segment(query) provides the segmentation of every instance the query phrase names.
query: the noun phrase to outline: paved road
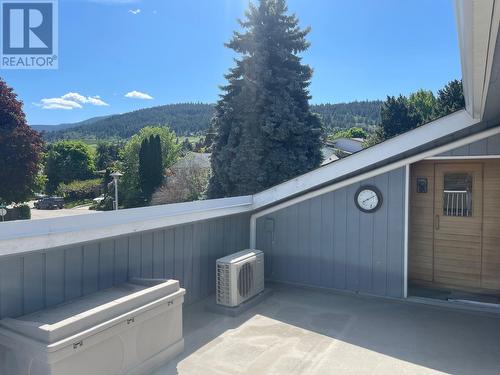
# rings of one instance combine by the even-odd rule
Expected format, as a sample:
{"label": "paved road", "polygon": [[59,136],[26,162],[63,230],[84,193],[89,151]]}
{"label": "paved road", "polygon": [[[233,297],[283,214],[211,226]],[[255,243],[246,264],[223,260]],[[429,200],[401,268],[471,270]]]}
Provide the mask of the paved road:
{"label": "paved road", "polygon": [[81,206],[69,209],[44,210],[41,210],[33,208],[33,202],[28,202],[32,208],[31,212],[31,216],[32,220],[41,219],[60,217],[76,215],[82,215],[87,214],[98,213],[102,211],[88,210],[89,205]]}

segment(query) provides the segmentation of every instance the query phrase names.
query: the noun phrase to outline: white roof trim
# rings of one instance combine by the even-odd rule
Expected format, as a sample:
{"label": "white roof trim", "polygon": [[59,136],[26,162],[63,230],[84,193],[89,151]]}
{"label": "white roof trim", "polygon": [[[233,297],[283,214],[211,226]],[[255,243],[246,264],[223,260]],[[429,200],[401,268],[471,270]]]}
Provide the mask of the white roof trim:
{"label": "white roof trim", "polygon": [[258,209],[322,185],[330,181],[377,163],[407,151],[466,128],[479,122],[471,117],[465,110],[461,110],[447,116],[443,117],[398,136],[327,165],[302,175],[259,193],[253,196],[254,208]]}
{"label": "white roof trim", "polygon": [[462,76],[466,108],[473,118],[481,119],[483,115],[490,78],[500,18],[500,12],[498,1],[492,0],[455,0],[455,8],[459,45],[461,53]]}
{"label": "white roof trim", "polygon": [[155,229],[252,211],[252,196],[237,197],[163,205],[98,213],[85,215],[79,215],[48,219],[6,222],[0,225],[0,256],[22,253],[69,245],[142,231]]}

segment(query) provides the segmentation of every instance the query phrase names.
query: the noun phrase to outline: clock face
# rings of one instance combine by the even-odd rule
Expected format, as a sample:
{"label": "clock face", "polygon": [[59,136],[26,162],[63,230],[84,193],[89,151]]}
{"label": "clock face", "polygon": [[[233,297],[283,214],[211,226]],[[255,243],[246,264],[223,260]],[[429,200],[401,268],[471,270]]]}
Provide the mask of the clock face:
{"label": "clock face", "polygon": [[357,206],[361,211],[366,212],[373,212],[377,210],[381,205],[382,197],[378,189],[371,187],[363,187],[359,189],[355,196],[355,202]]}

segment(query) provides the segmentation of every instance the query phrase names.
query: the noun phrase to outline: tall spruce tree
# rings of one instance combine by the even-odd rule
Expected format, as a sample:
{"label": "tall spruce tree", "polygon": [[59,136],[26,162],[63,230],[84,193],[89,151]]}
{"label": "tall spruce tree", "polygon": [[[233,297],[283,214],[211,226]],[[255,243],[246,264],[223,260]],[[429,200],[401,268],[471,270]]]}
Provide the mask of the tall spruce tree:
{"label": "tall spruce tree", "polygon": [[299,54],[310,46],[305,38],[310,29],[300,29],[298,17],[289,14],[285,0],[260,0],[258,5],[250,4],[245,20],[239,21],[245,32],[235,32],[231,41],[225,45],[242,55],[226,76],[228,83],[222,89],[221,98],[217,104],[212,124],[217,131],[211,160],[213,173],[210,183],[208,196],[216,197],[252,194],[318,167],[321,161],[321,125],[318,117],[311,113],[308,102],[310,98],[308,89],[313,69],[301,63]]}

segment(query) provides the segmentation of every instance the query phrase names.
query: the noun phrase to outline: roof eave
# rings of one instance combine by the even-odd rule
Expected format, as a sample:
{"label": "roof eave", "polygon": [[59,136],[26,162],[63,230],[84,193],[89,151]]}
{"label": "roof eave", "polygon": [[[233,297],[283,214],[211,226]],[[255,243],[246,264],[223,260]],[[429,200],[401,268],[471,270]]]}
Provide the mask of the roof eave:
{"label": "roof eave", "polygon": [[466,109],[471,116],[475,119],[481,120],[483,117],[490,79],[500,19],[500,7],[497,0],[455,0],[455,11],[460,51],[461,55],[462,77]]}

